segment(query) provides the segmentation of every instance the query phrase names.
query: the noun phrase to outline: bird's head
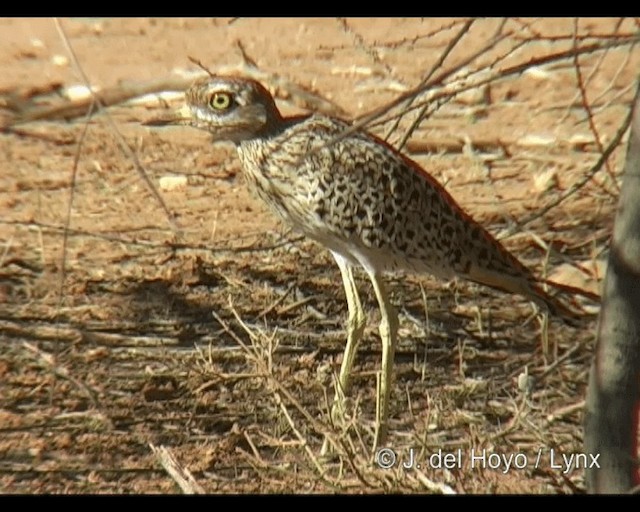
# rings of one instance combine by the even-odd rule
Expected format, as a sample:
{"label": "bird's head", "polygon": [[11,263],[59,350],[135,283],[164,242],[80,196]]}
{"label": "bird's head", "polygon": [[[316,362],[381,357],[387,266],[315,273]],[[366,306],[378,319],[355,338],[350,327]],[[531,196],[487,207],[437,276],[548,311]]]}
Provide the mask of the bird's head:
{"label": "bird's head", "polygon": [[231,77],[214,77],[199,78],[186,92],[184,106],[173,115],[167,118],[154,119],[144,124],[152,126],[187,125],[207,131],[213,135],[214,140],[229,141],[236,143],[267,135],[278,128],[282,118],[273,98],[266,88],[254,80]]}

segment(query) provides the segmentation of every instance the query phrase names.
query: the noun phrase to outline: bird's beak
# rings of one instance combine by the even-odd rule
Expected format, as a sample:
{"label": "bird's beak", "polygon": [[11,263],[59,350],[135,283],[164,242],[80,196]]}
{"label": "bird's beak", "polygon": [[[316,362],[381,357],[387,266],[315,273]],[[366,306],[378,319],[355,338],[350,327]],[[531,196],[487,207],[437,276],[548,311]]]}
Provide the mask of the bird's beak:
{"label": "bird's beak", "polygon": [[141,124],[147,126],[163,126],[186,125],[190,124],[192,120],[191,111],[187,105],[183,105],[181,108],[170,114],[165,117],[160,117],[149,120]]}

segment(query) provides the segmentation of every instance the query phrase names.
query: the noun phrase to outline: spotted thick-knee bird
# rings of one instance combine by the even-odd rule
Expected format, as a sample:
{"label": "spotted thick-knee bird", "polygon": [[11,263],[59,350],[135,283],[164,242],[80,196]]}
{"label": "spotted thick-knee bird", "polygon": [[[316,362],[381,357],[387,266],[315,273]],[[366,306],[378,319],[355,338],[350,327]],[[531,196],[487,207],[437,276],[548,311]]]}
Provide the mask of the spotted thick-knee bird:
{"label": "spotted thick-knee bird", "polygon": [[348,304],[347,343],[340,371],[332,415],[341,417],[344,395],[348,389],[356,349],[364,331],[365,317],[353,276],[353,268],[360,265],[371,279],[381,312],[382,363],[376,415],[376,447],[386,438],[393,361],[398,329],[397,315],[389,300],[382,276],[385,272],[402,271],[431,274],[446,279],[457,277],[525,296],[555,314],[570,319],[573,313],[545,291],[532,272],[458,205],[449,193],[419,165],[380,139],[362,130],[352,130],[348,122],[323,115],[283,117],[268,90],[255,80],[233,77],[212,76],[196,81],[187,92],[185,105],[174,117],[146,122],[150,125],[187,125],[210,132],[214,141],[230,141],[235,144],[248,184],[279,218],[330,250],[340,270]]}

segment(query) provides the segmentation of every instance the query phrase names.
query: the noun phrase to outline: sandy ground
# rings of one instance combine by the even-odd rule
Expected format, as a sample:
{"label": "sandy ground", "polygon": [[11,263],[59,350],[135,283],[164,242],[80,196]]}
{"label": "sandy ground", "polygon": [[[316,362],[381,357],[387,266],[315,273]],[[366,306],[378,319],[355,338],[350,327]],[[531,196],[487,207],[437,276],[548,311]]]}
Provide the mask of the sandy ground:
{"label": "sandy ground", "polygon": [[[375,374],[380,361],[376,298],[364,275],[357,276],[369,322],[357,362],[348,406],[353,419],[347,425],[329,426],[327,409],[343,348],[346,307],[338,270],[326,251],[280,225],[246,189],[234,148],[210,143],[206,134],[183,128],[153,130],[141,124],[181,103],[169,96],[119,104],[91,118],[33,120],[8,127],[43,106],[68,104],[65,94],[84,82],[52,19],[0,19],[0,159],[0,491],[8,493],[150,493],[182,491],[151,447],[165,446],[204,492],[435,492],[446,488],[462,493],[559,493],[584,491],[582,468],[560,468],[561,455],[582,452],[583,402],[595,331],[598,306],[584,301],[585,315],[578,329],[543,319],[526,300],[462,282],[443,282],[428,276],[388,276],[401,324],[388,446],[400,457],[393,468],[382,468],[372,459],[371,446],[375,412]],[[413,133],[405,150],[439,180],[463,206],[535,272],[598,292],[614,215],[625,144],[618,146],[605,167],[588,174],[627,116],[640,54],[627,45],[581,55],[579,76],[572,58],[526,69],[444,103]],[[386,104],[416,85],[438,61],[463,24],[459,19],[92,19],[61,20],[77,59],[92,86],[102,91],[133,83],[188,76],[198,70],[191,57],[215,72],[259,72],[286,115],[319,109],[353,119]],[[637,30],[632,20],[581,19],[575,40],[573,20],[508,20],[508,37],[460,70],[476,70],[494,61],[502,69],[570,49],[573,44],[596,44]],[[448,70],[487,45],[500,20],[476,20],[437,72]],[[134,154],[156,188],[166,176],[185,177],[184,185],[160,193],[181,232],[178,237],[162,207],[136,169]],[[334,459],[317,457],[326,431],[339,444]],[[390,136],[397,143],[412,119],[408,115]],[[460,456],[448,467],[437,466],[438,454]],[[399,465],[412,454],[424,464],[409,470]],[[370,126],[370,130],[385,136],[391,124]],[[587,182],[579,191],[559,201],[580,180]]]}

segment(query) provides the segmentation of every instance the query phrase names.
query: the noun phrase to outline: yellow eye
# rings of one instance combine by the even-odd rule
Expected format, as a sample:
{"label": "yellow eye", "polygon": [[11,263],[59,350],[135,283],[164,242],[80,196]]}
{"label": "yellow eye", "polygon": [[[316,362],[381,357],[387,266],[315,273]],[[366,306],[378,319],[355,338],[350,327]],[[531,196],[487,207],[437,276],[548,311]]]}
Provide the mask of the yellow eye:
{"label": "yellow eye", "polygon": [[229,108],[232,102],[231,94],[224,92],[213,93],[209,101],[209,104],[213,109],[218,110],[225,110]]}

